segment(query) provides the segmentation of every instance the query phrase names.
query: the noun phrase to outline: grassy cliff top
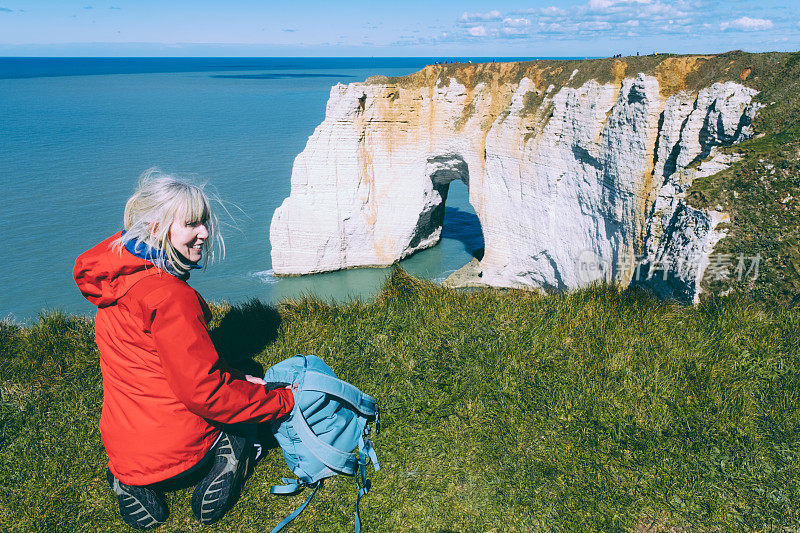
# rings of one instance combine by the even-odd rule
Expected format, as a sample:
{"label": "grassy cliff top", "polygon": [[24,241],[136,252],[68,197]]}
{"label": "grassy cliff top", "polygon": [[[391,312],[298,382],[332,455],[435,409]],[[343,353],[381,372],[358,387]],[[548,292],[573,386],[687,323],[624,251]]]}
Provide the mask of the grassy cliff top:
{"label": "grassy cliff top", "polygon": [[[599,286],[567,294],[543,296],[527,292],[487,290],[463,293],[422,282],[396,269],[375,301],[332,305],[312,299],[285,302],[274,308],[255,302],[236,307],[215,306],[212,335],[220,352],[252,373],[297,353],[318,354],[344,378],[379,400],[385,428],[375,442],[382,469],[372,476],[373,488],[360,507],[366,531],[790,531],[800,521],[800,311],[728,298],[710,298],[697,307],[681,307],[638,292]],[[92,320],[52,312],[30,327],[0,324],[0,531],[126,531],[104,478],[106,460],[97,426],[103,394]],[[305,498],[269,496],[269,486],[289,474],[278,449],[271,449],[247,483],[237,506],[212,530],[264,532],[275,525]],[[353,527],[354,483],[342,476],[329,482],[288,531],[346,531]],[[167,494],[172,514],[160,531],[209,531],[190,518],[190,488]]]}
{"label": "grassy cliff top", "polygon": [[403,87],[415,87],[448,84],[451,77],[470,90],[481,83],[491,85],[518,84],[523,77],[531,78],[537,90],[545,90],[551,84],[557,88],[566,87],[579,87],[591,79],[601,83],[618,83],[626,77],[634,77],[640,73],[655,76],[661,85],[662,95],[667,96],[681,90],[696,91],[715,82],[735,81],[762,91],[772,86],[772,82],[794,57],[794,53],[774,52],[753,54],[740,51],[711,55],[684,55],[666,54],[578,60],[540,60],[517,62],[483,63],[454,63],[430,65],[415,73],[400,77],[377,76],[369,79],[367,83],[393,84]]}

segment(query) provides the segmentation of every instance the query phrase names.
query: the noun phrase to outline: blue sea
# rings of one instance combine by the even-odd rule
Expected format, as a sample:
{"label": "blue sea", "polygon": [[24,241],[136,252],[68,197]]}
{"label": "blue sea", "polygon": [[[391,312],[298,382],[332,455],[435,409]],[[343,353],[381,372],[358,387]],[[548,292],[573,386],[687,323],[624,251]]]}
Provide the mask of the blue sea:
{"label": "blue sea", "polygon": [[[226,205],[231,216],[223,215],[227,257],[192,275],[190,282],[208,301],[238,303],[254,297],[270,303],[308,293],[326,299],[369,298],[377,292],[390,269],[356,269],[302,277],[277,278],[271,274],[269,226],[273,212],[289,193],[292,162],[322,119],[331,85],[361,81],[372,75],[403,76],[435,62],[456,58],[0,58],[0,233],[6,257],[0,269],[0,318],[25,323],[42,311],[56,309],[88,315],[95,309],[81,297],[70,275],[76,256],[121,228],[124,203],[134,190],[138,175],[151,166],[207,181]],[[440,280],[469,261],[483,246],[481,231],[463,183],[453,182],[448,199],[441,243],[400,263],[416,276]]]}

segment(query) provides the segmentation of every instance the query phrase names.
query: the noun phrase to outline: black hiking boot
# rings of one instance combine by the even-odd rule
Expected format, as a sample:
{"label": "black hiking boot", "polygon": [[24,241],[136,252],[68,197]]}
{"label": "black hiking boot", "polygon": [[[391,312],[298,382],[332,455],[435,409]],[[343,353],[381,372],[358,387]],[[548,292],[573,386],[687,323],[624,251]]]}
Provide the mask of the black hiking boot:
{"label": "black hiking boot", "polygon": [[194,516],[203,524],[211,524],[220,519],[236,501],[253,459],[254,448],[251,439],[223,432],[212,450],[214,451],[213,463],[209,472],[199,483],[192,494],[191,505]]}
{"label": "black hiking boot", "polygon": [[121,482],[107,469],[107,480],[112,490],[117,496],[121,516],[125,523],[134,528],[146,530],[154,528],[162,524],[166,519],[169,513],[167,505],[163,495],[150,488],[143,486],[131,486]]}

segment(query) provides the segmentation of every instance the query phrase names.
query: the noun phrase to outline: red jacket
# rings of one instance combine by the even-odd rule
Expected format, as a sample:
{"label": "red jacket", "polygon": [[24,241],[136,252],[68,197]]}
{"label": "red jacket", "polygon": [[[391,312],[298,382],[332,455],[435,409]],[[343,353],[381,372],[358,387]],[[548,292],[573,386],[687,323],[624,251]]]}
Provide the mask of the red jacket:
{"label": "red jacket", "polygon": [[289,389],[267,391],[263,386],[245,381],[242,373],[229,367],[218,355],[209,336],[207,325],[211,313],[203,298],[185,282],[124,249],[118,252],[111,250],[111,243],[121,234],[117,233],[83,254],[77,259],[73,275],[83,295],[98,308],[95,326],[96,341],[101,355],[104,397],[100,426],[103,442],[109,457],[109,469],[122,482],[133,485],[146,485],[170,478],[197,464],[212,446],[219,433],[219,424],[268,421],[288,414],[293,406],[293,396]]}

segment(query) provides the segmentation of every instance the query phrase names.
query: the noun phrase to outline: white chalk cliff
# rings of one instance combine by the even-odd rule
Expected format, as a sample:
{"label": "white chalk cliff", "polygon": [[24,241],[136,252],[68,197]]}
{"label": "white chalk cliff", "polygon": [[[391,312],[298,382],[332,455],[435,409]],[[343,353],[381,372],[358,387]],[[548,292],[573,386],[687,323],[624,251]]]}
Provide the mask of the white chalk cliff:
{"label": "white chalk cliff", "polygon": [[683,198],[694,177],[724,168],[731,160],[714,149],[752,136],[751,124],[759,105],[751,100],[757,92],[731,80],[692,90],[675,79],[674,70],[685,74],[700,66],[692,59],[676,59],[668,77],[663,69],[651,74],[630,72],[619,62],[614,62],[614,80],[581,79],[579,62],[567,80],[560,69],[530,65],[521,70],[519,64],[465,65],[453,77],[433,65],[408,78],[338,85],[331,90],[325,117],[293,164],[290,195],[274,213],[270,230],[274,273],[296,275],[362,266],[388,265],[439,241],[449,183],[457,179],[464,182],[484,233],[485,251],[479,266],[481,282],[492,286],[571,289],[599,280],[645,283],[664,295],[695,301],[712,246],[724,235],[725,213],[690,208]]}

